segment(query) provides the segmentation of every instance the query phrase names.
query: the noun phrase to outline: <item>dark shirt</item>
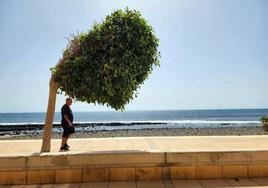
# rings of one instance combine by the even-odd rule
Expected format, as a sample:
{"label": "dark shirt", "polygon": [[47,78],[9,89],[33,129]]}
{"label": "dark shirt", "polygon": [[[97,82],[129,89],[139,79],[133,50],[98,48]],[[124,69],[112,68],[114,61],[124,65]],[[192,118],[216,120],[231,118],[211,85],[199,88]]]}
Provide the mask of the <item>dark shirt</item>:
{"label": "dark shirt", "polygon": [[71,123],[73,123],[73,116],[71,108],[66,104],[64,104],[61,109],[61,117],[62,115],[61,124],[69,125],[68,124],[68,123],[64,117],[64,115],[68,115],[67,116]]}

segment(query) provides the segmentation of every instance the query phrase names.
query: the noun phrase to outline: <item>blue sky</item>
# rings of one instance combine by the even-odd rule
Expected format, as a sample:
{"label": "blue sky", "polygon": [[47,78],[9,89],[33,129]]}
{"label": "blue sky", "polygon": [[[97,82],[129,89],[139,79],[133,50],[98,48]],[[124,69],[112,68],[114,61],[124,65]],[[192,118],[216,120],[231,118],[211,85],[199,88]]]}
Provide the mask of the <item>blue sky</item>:
{"label": "blue sky", "polygon": [[[264,0],[163,0],[86,0],[48,0],[44,1],[38,0],[0,0],[0,63],[1,67],[0,80],[0,112],[42,112],[46,111],[48,95],[48,84],[50,76],[49,68],[57,63],[67,43],[66,38],[78,31],[84,31],[90,28],[94,21],[101,22],[104,17],[117,9],[127,7],[141,11],[146,20],[153,26],[160,41],[159,51],[161,52],[161,68],[156,68],[139,91],[139,96],[126,106],[126,110],[196,109],[257,108],[268,108],[268,1]],[[91,104],[76,102],[72,108],[76,111],[98,111],[112,109],[102,106],[95,106]],[[58,96],[56,111],[60,111],[60,107],[64,102],[65,96]]]}

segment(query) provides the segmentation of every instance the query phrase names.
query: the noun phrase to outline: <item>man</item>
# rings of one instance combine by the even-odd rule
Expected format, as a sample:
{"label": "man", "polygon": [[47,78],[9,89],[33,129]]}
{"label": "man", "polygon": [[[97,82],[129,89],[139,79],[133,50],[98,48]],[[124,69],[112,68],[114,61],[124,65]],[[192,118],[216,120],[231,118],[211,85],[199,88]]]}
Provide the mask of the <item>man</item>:
{"label": "man", "polygon": [[73,116],[72,111],[70,107],[72,104],[72,100],[71,98],[67,98],[66,101],[66,103],[62,106],[61,111],[62,120],[61,118],[61,124],[63,128],[62,142],[61,145],[60,149],[61,151],[65,151],[69,150],[69,146],[70,147],[67,143],[68,139],[69,139],[71,134],[74,133],[73,120]]}

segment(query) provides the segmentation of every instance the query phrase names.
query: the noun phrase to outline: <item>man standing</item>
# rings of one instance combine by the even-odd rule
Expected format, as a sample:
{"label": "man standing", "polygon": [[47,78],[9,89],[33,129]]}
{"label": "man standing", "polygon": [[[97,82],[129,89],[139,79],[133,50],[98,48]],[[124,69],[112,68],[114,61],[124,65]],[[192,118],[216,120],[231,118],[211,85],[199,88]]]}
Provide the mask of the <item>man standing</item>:
{"label": "man standing", "polygon": [[69,146],[70,147],[67,143],[68,139],[69,139],[71,134],[74,133],[73,120],[73,116],[72,111],[70,107],[72,104],[72,99],[67,97],[66,102],[62,107],[61,110],[61,114],[62,118],[61,121],[61,125],[63,128],[62,142],[61,144],[60,151],[65,151],[69,150]]}

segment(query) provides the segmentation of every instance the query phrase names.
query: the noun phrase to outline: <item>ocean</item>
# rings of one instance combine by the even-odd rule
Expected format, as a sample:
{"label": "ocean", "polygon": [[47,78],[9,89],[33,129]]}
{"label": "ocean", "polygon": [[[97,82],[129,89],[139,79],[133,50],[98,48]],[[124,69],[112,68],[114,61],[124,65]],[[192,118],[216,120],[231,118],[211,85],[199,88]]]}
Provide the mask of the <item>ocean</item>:
{"label": "ocean", "polygon": [[[92,131],[111,130],[134,129],[148,129],[179,128],[208,128],[231,127],[253,127],[260,126],[260,118],[263,116],[268,115],[268,109],[226,109],[222,110],[169,110],[147,111],[132,111],[118,112],[114,111],[100,112],[73,112],[74,116],[74,121],[77,131]],[[0,135],[11,134],[15,130],[17,135],[22,131],[31,131],[37,133],[41,131],[44,125],[45,113],[0,113]],[[61,132],[60,125],[61,116],[59,112],[55,112],[53,131],[56,132]]]}

